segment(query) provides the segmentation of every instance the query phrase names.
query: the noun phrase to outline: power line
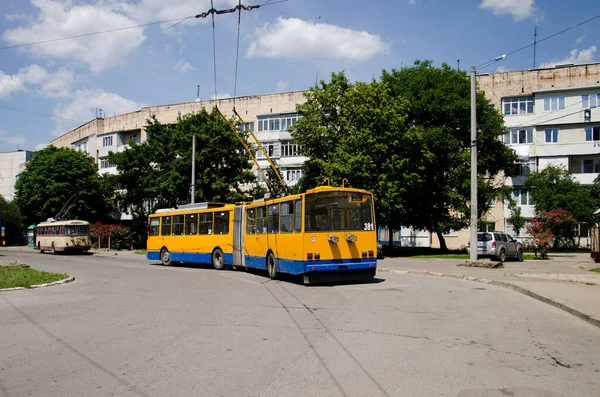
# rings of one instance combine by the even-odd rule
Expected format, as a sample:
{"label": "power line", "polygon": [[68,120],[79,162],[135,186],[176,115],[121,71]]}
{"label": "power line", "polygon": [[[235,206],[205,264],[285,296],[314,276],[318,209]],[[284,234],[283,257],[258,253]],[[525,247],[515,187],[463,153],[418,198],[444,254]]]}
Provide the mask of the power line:
{"label": "power line", "polygon": [[117,28],[103,31],[92,32],[83,34],[70,36],[59,38],[46,40],[15,45],[3,47],[0,47],[0,50],[10,49],[15,48],[35,45],[72,39],[114,32],[132,29],[145,27],[160,24],[177,21],[181,22],[186,19],[190,18],[194,18],[196,16],[191,16],[189,17],[180,18],[174,19],[154,22],[126,27],[121,28]]}
{"label": "power line", "polygon": [[[595,16],[577,24],[570,27],[562,30],[551,35],[538,40],[510,52],[506,54],[508,56],[533,46],[549,39],[557,36],[571,30],[575,28],[583,25],[599,18],[600,18],[600,14]],[[486,62],[477,67],[478,68],[484,65],[489,62]]]}
{"label": "power line", "polygon": [[79,123],[86,123],[86,122],[78,120],[63,117],[40,113],[27,110],[14,108],[0,105],[0,108],[15,111],[31,114],[47,117],[51,118],[64,120],[71,121]]}

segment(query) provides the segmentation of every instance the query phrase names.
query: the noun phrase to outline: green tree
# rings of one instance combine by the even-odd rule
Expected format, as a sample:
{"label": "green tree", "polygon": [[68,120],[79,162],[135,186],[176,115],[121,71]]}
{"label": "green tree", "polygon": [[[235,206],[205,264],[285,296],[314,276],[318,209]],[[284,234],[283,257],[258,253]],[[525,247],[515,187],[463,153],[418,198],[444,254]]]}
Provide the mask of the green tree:
{"label": "green tree", "polygon": [[428,155],[422,151],[422,130],[410,127],[405,123],[408,104],[404,99],[391,97],[387,84],[378,82],[349,84],[345,73],[332,74],[330,82],[321,81],[319,87],[312,88],[306,95],[307,101],[297,107],[302,116],[291,130],[295,142],[302,146],[303,153],[310,158],[304,165],[302,178],[299,184],[302,190],[321,185],[327,177],[333,185],[341,185],[343,179],[347,179],[349,185],[369,190],[375,194],[377,221],[396,229],[403,223],[408,211],[405,205],[412,185],[420,181],[422,159]]}
{"label": "green tree", "polygon": [[591,194],[589,188],[581,185],[569,172],[562,168],[554,166],[549,166],[538,172],[531,173],[527,179],[524,186],[530,189],[532,200],[537,216],[555,209],[560,208],[565,210],[572,214],[575,219],[579,222],[594,222],[594,217],[593,213],[596,209],[596,202]]}
{"label": "green tree", "polygon": [[5,235],[3,238],[7,245],[18,245],[24,242],[25,229],[24,220],[17,206],[14,201],[7,201],[4,197],[0,195],[0,211],[1,223],[5,228]]}
{"label": "green tree", "polygon": [[102,186],[96,165],[91,157],[84,153],[65,148],[57,148],[52,145],[42,150],[37,151],[31,161],[27,163],[25,171],[21,174],[15,185],[16,194],[15,202],[28,224],[40,222],[50,217],[71,218],[93,221],[105,219],[110,209],[104,197],[107,192]]}
{"label": "green tree", "polygon": [[[407,211],[406,225],[438,234],[442,250],[447,248],[442,234],[468,227],[470,215],[470,137],[470,79],[462,72],[455,70],[444,64],[440,67],[434,67],[430,61],[416,61],[413,66],[398,70],[384,71],[380,79],[390,87],[393,96],[407,99],[410,103],[406,123],[422,128],[424,156],[420,181],[410,187],[412,200],[406,203]],[[502,172],[509,175],[513,172],[516,158],[514,151],[503,144],[498,138],[505,133],[503,117],[479,91],[476,96],[478,136],[478,214],[480,219],[487,213],[494,198],[502,198],[502,182],[494,176]]]}
{"label": "green tree", "polygon": [[[154,118],[148,121],[146,131],[148,139],[142,144],[130,143],[130,148],[122,152],[109,154],[108,159],[115,164],[119,172],[118,181],[125,190],[121,197],[122,204],[135,210],[133,215],[143,219],[156,208],[175,206],[191,202],[192,136],[196,135],[196,161],[195,202],[236,202],[248,199],[249,194],[241,190],[240,185],[256,182],[248,156],[242,145],[229,128],[227,124],[215,109],[210,113],[203,109],[197,113],[180,116],[175,124],[162,124]],[[245,138],[244,133],[239,133]]]}

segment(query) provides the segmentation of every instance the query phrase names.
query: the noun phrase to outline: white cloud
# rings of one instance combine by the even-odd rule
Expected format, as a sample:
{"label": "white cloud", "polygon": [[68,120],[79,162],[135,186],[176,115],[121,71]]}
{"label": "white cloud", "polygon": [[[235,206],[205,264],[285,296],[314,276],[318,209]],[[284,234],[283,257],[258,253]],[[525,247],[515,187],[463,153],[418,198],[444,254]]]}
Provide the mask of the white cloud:
{"label": "white cloud", "polygon": [[14,21],[23,20],[28,18],[27,15],[23,14],[6,14],[5,17],[8,21]]}
{"label": "white cloud", "polygon": [[[39,15],[34,21],[18,28],[6,30],[3,35],[3,39],[13,45],[25,44],[42,40],[47,40],[137,25],[136,21],[110,8],[109,4],[87,5],[89,4],[74,5],[71,1],[63,2],[52,0],[31,0],[32,4],[39,9]],[[88,65],[92,71],[97,72],[120,63],[146,39],[142,29],[130,29],[122,31],[83,37],[24,47],[34,55],[47,58],[71,59]]]}
{"label": "white cloud", "polygon": [[576,40],[575,44],[576,46],[582,43],[585,38],[585,35],[578,37]]}
{"label": "white cloud", "polygon": [[50,144],[47,143],[42,143],[35,145],[34,150],[35,151],[41,150],[45,148]]}
{"label": "white cloud", "polygon": [[415,4],[415,0],[409,0],[409,4],[412,4],[410,5]]}
{"label": "white cloud", "polygon": [[515,20],[520,21],[532,16],[536,10],[535,5],[535,0],[483,0],[478,7],[492,10],[495,15],[503,15],[508,14],[512,15]]}
{"label": "white cloud", "polygon": [[[124,98],[117,94],[107,92],[100,90],[87,89],[75,91],[71,102],[65,105],[59,105],[53,110],[53,115],[74,120],[90,120],[96,117],[96,108],[102,109],[104,113],[107,117],[117,114],[127,113],[141,109],[144,105],[135,101]],[[57,125],[52,134],[55,136],[61,135],[73,128],[73,123],[66,120],[57,120]]]}
{"label": "white cloud", "polygon": [[10,97],[12,93],[20,91],[24,89],[24,84],[21,78],[17,75],[8,75],[1,71],[0,72],[0,99],[6,99]]}
{"label": "white cloud", "polygon": [[280,17],[275,24],[267,24],[256,30],[257,40],[252,43],[248,49],[247,55],[251,57],[284,58],[296,59],[321,58],[345,59],[359,61],[363,61],[371,58],[378,54],[386,54],[389,50],[389,46],[377,35],[362,31],[353,30],[329,24],[308,22],[295,18],[288,19]]}
{"label": "white cloud", "polygon": [[184,74],[188,71],[191,70],[198,70],[194,66],[189,63],[184,61],[185,60],[180,60],[175,64],[174,68]]}
{"label": "white cloud", "polygon": [[289,85],[287,82],[283,81],[278,81],[276,87],[276,92],[283,92],[287,90]]}
{"label": "white cloud", "polygon": [[582,64],[595,62],[595,54],[597,49],[596,46],[591,46],[590,48],[582,50],[575,49],[571,50],[570,55],[560,60],[543,63],[539,66],[542,68],[546,68],[553,67],[557,65],[566,64]]}
{"label": "white cloud", "polygon": [[2,142],[8,145],[22,145],[25,143],[25,139],[26,138],[22,137],[11,136],[8,132],[4,130],[0,130],[0,142]]}
{"label": "white cloud", "polygon": [[47,97],[69,97],[71,86],[74,79],[72,71],[62,68],[52,74],[42,67],[36,64],[32,64],[22,68],[14,75],[8,75],[0,71],[0,98],[6,99],[13,93],[21,91],[27,91]]}
{"label": "white cloud", "polygon": [[499,66],[496,71],[497,72],[501,73],[502,72],[507,72],[508,70],[507,68],[503,66]]}

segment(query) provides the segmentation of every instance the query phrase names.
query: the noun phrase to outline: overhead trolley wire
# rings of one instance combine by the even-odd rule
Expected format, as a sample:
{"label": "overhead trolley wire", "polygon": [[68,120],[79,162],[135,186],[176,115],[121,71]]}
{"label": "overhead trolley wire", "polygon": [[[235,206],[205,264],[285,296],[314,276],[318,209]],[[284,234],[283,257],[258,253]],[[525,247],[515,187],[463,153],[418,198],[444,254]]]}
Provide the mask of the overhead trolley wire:
{"label": "overhead trolley wire", "polygon": [[[579,23],[548,36],[519,48],[507,53],[506,56],[509,56],[516,53],[533,46],[534,45],[550,39],[566,32],[600,18],[600,14]],[[488,63],[488,61],[476,67],[478,68]]]}

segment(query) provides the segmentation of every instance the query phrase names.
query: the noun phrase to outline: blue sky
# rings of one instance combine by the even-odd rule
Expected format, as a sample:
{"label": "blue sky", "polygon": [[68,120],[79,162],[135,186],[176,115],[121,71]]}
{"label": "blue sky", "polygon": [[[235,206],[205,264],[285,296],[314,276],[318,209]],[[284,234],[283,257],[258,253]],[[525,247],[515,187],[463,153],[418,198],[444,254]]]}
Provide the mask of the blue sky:
{"label": "blue sky", "polygon": [[[52,139],[93,118],[98,107],[108,116],[136,110],[143,106],[194,101],[198,84],[202,100],[214,97],[213,34],[210,19],[188,19],[170,28],[173,22],[35,45],[5,48],[34,42],[183,18],[208,11],[211,0],[1,0],[0,5],[0,91],[0,151],[41,148]],[[333,72],[345,70],[351,80],[367,81],[380,76],[382,70],[406,66],[418,59],[429,59],[438,65],[445,62],[456,68],[459,59],[461,69],[480,64],[533,42],[534,25],[540,39],[600,14],[598,1],[586,0],[571,2],[554,0],[299,0],[274,1],[258,9],[242,12],[237,91],[238,96],[302,90],[314,85],[316,77],[326,78]],[[587,63],[600,61],[600,18],[537,45],[537,67],[563,63]],[[216,15],[217,96],[233,96],[237,30],[237,14]],[[533,65],[533,50],[529,48],[512,55],[506,60],[488,67],[485,71],[530,69]],[[217,10],[238,5],[238,0],[214,0]],[[262,4],[269,0],[242,0],[243,5]],[[37,115],[7,108],[43,114]]]}

